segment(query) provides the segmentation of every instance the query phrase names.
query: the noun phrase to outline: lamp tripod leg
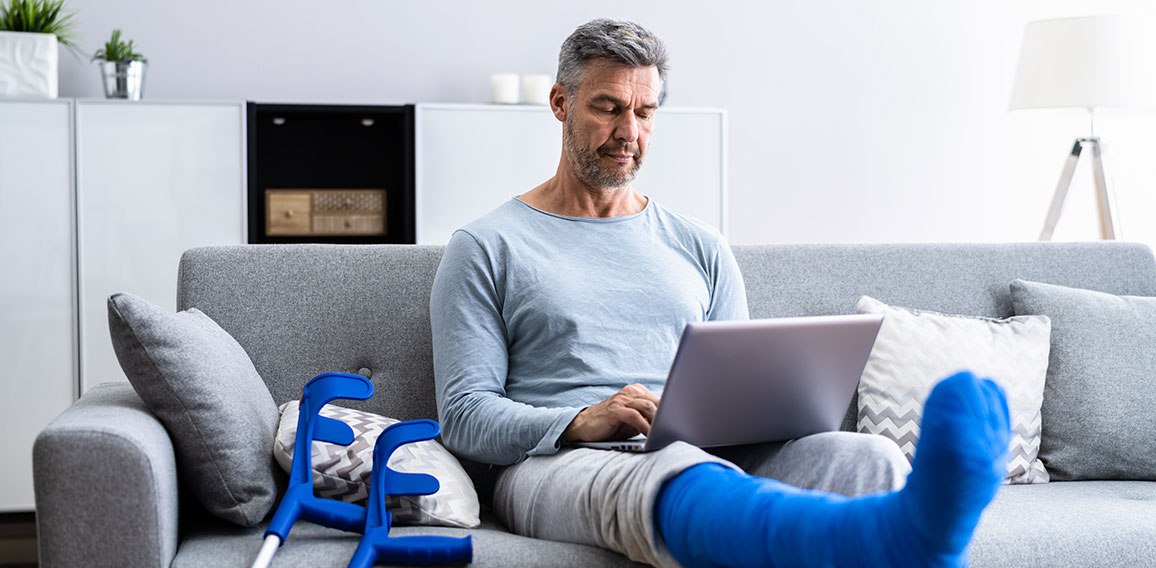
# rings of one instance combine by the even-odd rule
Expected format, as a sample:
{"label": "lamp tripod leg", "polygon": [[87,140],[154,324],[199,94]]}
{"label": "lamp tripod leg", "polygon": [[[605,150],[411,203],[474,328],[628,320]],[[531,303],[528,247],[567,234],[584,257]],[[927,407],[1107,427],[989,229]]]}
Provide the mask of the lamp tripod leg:
{"label": "lamp tripod leg", "polygon": [[1044,225],[1039,238],[1042,242],[1051,239],[1063,209],[1067,194],[1078,163],[1082,148],[1081,140],[1077,140],[1073,146],[1067,158],[1053,196]]}
{"label": "lamp tripod leg", "polygon": [[1114,209],[1114,197],[1107,183],[1101,156],[1101,149],[1098,138],[1094,138],[1088,143],[1092,146],[1093,172],[1094,182],[1095,182],[1101,239],[1112,240],[1116,239],[1116,229],[1118,225]]}

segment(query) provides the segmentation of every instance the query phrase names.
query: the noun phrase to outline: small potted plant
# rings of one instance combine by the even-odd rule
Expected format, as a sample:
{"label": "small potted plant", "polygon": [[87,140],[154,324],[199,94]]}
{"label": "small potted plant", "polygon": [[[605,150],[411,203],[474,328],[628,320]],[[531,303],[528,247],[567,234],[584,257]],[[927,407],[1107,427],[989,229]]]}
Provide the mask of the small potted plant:
{"label": "small potted plant", "polygon": [[110,40],[94,54],[92,61],[101,61],[100,66],[106,98],[120,98],[132,100],[139,100],[143,94],[143,86],[148,59],[134,51],[134,40],[121,41],[121,30],[114,29]]}
{"label": "small potted plant", "polygon": [[74,14],[64,11],[64,0],[0,0],[0,96],[37,96],[55,98],[58,92],[58,46],[62,45],[77,55],[76,47],[73,41],[75,34],[73,18]]}

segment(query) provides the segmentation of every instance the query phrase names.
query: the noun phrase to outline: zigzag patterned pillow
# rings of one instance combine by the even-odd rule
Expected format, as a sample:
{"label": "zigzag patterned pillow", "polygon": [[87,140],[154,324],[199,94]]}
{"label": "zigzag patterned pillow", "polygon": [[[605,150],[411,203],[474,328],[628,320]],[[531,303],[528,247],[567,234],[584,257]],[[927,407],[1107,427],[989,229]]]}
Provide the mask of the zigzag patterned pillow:
{"label": "zigzag patterned pillow", "polygon": [[[480,507],[476,491],[471,480],[455,457],[435,439],[402,445],[390,458],[388,466],[397,471],[407,473],[426,473],[435,476],[441,485],[439,491],[427,496],[389,496],[386,505],[395,523],[473,528],[480,526]],[[385,428],[400,421],[371,413],[326,404],[320,411],[321,415],[340,420],[352,427],[356,438],[348,447],[314,440],[312,447],[313,484],[316,496],[363,503],[368,497],[370,479],[373,466],[373,451],[377,438]],[[297,430],[299,400],[281,405],[281,418],[274,446],[274,454],[277,461],[286,472],[290,473]]]}
{"label": "zigzag patterned pillow", "polygon": [[1046,483],[1050,476],[1038,458],[1041,435],[1041,410],[1050,346],[1050,320],[1045,316],[1020,316],[1003,319],[943,314],[890,306],[865,295],[857,303],[857,313],[885,314],[884,320],[860,381],[858,404],[858,431],[882,435],[897,442],[910,461],[913,457],[919,433],[924,403],[932,388],[938,381],[964,369],[995,380],[1007,391],[1013,432],[1007,482],[1013,484]]}

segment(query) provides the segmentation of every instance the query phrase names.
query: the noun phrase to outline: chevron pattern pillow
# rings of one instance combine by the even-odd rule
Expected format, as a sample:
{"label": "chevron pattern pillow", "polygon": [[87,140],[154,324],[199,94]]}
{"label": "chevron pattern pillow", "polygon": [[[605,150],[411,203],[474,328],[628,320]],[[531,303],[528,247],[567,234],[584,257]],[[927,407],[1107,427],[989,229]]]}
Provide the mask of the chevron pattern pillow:
{"label": "chevron pattern pillow", "polygon": [[[473,528],[480,526],[480,505],[473,483],[456,458],[435,439],[401,445],[390,458],[389,465],[394,470],[405,473],[426,473],[436,477],[440,485],[439,491],[425,496],[388,496],[386,505],[395,523]],[[400,421],[371,413],[330,405],[321,408],[321,415],[342,421],[351,426],[355,435],[354,440],[348,447],[315,440],[312,445],[313,486],[316,496],[351,502],[365,502],[368,498],[370,479],[373,466],[373,449],[379,435],[389,426]],[[290,473],[297,430],[299,401],[292,401],[281,406],[281,418],[274,446],[274,457],[284,470]]]}
{"label": "chevron pattern pillow", "polygon": [[857,303],[857,313],[885,314],[884,320],[860,381],[858,404],[858,431],[885,436],[897,442],[910,461],[913,457],[920,430],[923,405],[932,388],[938,381],[964,369],[995,380],[1007,391],[1013,433],[1010,450],[1007,484],[1046,483],[1050,476],[1038,457],[1041,438],[1041,409],[1050,348],[1050,320],[1045,316],[1020,316],[1004,319],[944,314],[890,306],[865,295]]}

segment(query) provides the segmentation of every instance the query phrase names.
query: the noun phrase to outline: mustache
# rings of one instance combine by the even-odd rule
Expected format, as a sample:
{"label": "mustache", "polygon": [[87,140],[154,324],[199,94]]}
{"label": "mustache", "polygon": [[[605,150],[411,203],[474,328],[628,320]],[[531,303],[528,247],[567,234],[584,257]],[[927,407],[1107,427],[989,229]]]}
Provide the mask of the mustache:
{"label": "mustache", "polygon": [[628,153],[632,155],[636,158],[639,157],[639,149],[637,145],[626,143],[628,144],[604,144],[598,148],[598,154],[619,154]]}

